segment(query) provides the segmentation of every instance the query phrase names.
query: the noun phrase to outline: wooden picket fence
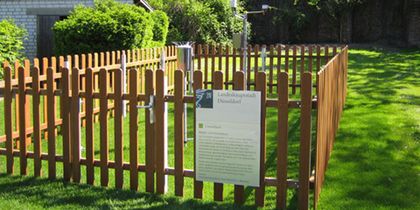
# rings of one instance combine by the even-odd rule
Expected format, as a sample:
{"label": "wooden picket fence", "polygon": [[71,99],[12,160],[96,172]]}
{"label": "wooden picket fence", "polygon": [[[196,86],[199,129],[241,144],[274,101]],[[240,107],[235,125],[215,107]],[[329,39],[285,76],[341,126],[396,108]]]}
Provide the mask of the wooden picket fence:
{"label": "wooden picket fence", "polygon": [[[259,71],[263,71],[267,73],[267,85],[269,93],[276,93],[276,79],[280,72],[283,71],[290,73],[290,85],[292,94],[296,94],[300,86],[300,76],[305,72],[319,72],[321,68],[325,64],[345,47],[341,45],[255,45],[249,45],[247,49],[247,89],[255,88],[256,85],[255,80]],[[244,56],[244,51],[233,48],[228,45],[196,45],[194,48],[195,57],[194,62],[195,68],[204,71],[204,80],[205,88],[210,86],[211,75],[216,71],[224,71],[224,82],[225,88],[232,87],[233,83],[232,75],[239,70],[243,70],[245,65]],[[265,49],[266,58],[264,63],[262,60],[263,49]]]}
{"label": "wooden picket fence", "polygon": [[[184,179],[188,177],[193,178],[195,169],[184,169],[184,135],[185,125],[184,104],[195,104],[195,95],[185,95],[185,72],[171,67],[164,70],[158,70],[158,59],[152,59],[155,64],[140,60],[128,59],[127,67],[128,71],[125,75],[117,61],[117,57],[109,57],[105,55],[97,64],[77,65],[73,63],[72,68],[65,67],[61,57],[59,66],[44,64],[42,69],[35,63],[32,68],[27,60],[22,67],[18,64],[13,68],[6,64],[4,69],[5,77],[3,89],[5,111],[4,115],[6,148],[0,150],[0,155],[5,155],[7,160],[7,174],[14,174],[14,156],[19,157],[21,175],[28,175],[28,159],[34,159],[34,176],[41,176],[43,159],[48,162],[48,177],[54,180],[57,176],[56,166],[58,161],[63,164],[64,180],[80,183],[82,175],[86,176],[87,183],[91,185],[95,184],[95,167],[100,168],[100,186],[109,186],[109,169],[115,169],[115,187],[119,189],[123,188],[124,170],[129,171],[130,189],[138,190],[140,184],[144,184],[147,192],[165,193],[166,175],[175,176],[175,195],[184,196]],[[264,206],[266,187],[276,187],[277,208],[286,209],[287,188],[298,189],[298,209],[309,209],[311,183],[315,185],[315,207],[318,199],[328,159],[345,100],[347,71],[347,47],[333,47],[333,54],[328,53],[330,47],[306,46],[288,46],[270,47],[269,66],[265,72],[258,66],[258,46],[250,53],[248,59],[256,59],[254,71],[248,72],[249,81],[245,81],[245,74],[234,66],[230,67],[231,56],[240,59],[240,55],[230,53],[229,47],[211,54],[200,54],[202,46],[198,45],[195,57],[195,68],[199,70],[193,72],[193,90],[209,88],[214,89],[254,90],[261,91],[261,128],[260,187],[255,188],[255,202],[257,206]],[[287,178],[289,114],[290,109],[300,109],[300,131],[299,180],[292,180]],[[265,177],[266,159],[266,111],[269,107],[278,109],[277,124],[277,154],[276,177]],[[165,165],[166,154],[165,127],[165,103],[172,103],[174,107],[174,129],[175,143],[174,148],[175,166],[171,168]],[[145,130],[145,164],[139,163],[139,117],[138,105],[150,104],[153,97],[153,109],[146,109],[144,122]],[[317,122],[316,159],[315,165],[311,165],[312,113],[315,109],[318,113]],[[94,124],[96,114],[99,119],[100,158],[95,160]],[[235,186],[234,195],[234,202],[241,205],[245,202],[245,186]],[[123,113],[125,102],[128,102],[129,118],[129,133],[123,133]],[[223,183],[214,183],[214,201],[223,201]],[[194,180],[194,197],[199,199],[203,197],[203,182]],[[215,61],[222,52],[226,52],[224,58],[225,69],[221,68],[217,70],[207,64],[217,65]],[[86,156],[81,156],[81,125],[85,126]],[[129,135],[129,159],[123,155],[123,135]],[[112,131],[114,135],[114,160],[110,160],[109,146],[110,142],[109,135]],[[176,65],[175,48],[167,47],[170,52],[167,65]],[[48,144],[48,151],[42,151],[41,143],[43,130]],[[57,154],[57,138],[62,135],[62,154]],[[109,131],[107,121],[111,115],[114,122],[114,129]],[[290,99],[289,95],[294,89],[299,91],[299,98]],[[145,183],[139,183],[139,172],[145,173]],[[128,88],[124,90],[123,77],[128,77]],[[46,116],[42,122],[41,109],[45,109]],[[86,166],[86,174],[81,174],[81,166]],[[301,69],[297,72],[297,61],[301,61]],[[28,151],[28,145],[33,142],[33,151]],[[14,139],[18,139],[19,147],[14,146]],[[315,54],[308,53],[314,49],[318,49]],[[292,57],[289,57],[289,49],[292,49]],[[17,69],[16,74],[13,78],[13,69]],[[289,58],[293,65],[289,69]],[[15,103],[18,110],[13,112]],[[300,54],[294,53],[301,48]],[[78,57],[71,57],[73,62]],[[47,103],[41,104],[42,98]],[[13,118],[13,113],[19,113]],[[169,85],[173,90],[168,91]],[[205,53],[209,47],[205,46]],[[315,167],[315,174],[311,173]],[[312,69],[313,62],[316,68]]]}
{"label": "wooden picket fence", "polygon": [[[112,88],[114,84],[114,76],[113,71],[121,68],[122,55],[125,54],[126,58],[126,69],[135,68],[139,70],[138,81],[138,89],[141,93],[145,91],[145,73],[146,69],[156,69],[162,67],[160,60],[161,54],[164,51],[166,56],[165,70],[168,80],[168,89],[173,90],[174,79],[173,76],[177,65],[176,46],[168,46],[163,48],[153,48],[106,52],[84,54],[78,55],[73,55],[45,58],[40,59],[36,58],[32,61],[27,59],[22,62],[17,61],[11,66],[7,62],[2,64],[5,69],[8,65],[12,70],[12,87],[18,88],[18,74],[19,68],[23,68],[25,72],[26,85],[30,87],[32,83],[31,74],[31,68],[36,67],[40,70],[40,87],[45,94],[45,88],[47,84],[47,68],[53,68],[53,76],[56,81],[54,84],[56,89],[60,84],[61,75],[60,68],[65,66],[69,69],[76,68],[80,68],[80,91],[86,91],[85,82],[84,83],[87,67],[94,68],[93,88],[96,92],[99,87],[99,68],[106,68],[108,72],[109,87]],[[48,114],[47,111],[47,98],[44,93],[40,100],[41,111],[40,122],[41,132],[48,136],[47,129]],[[14,116],[15,122],[13,126],[12,138],[15,140],[19,139],[19,129],[21,118],[19,115],[19,98],[16,97],[16,103],[14,103],[11,110]],[[86,105],[85,100],[82,98],[81,112],[83,126],[85,125]],[[26,120],[27,134],[29,137],[33,132],[33,127],[28,117]],[[95,102],[94,107],[95,123],[99,118],[99,104]],[[0,95],[4,95],[5,81],[0,81]],[[28,114],[31,110],[29,102],[24,107]],[[6,141],[6,135],[0,136],[0,143]],[[60,125],[62,120],[59,118],[55,124]],[[19,141],[15,141],[15,147],[19,148]],[[113,104],[109,104],[109,109],[113,110]],[[29,96],[26,96],[27,100],[29,100]],[[31,141],[28,137],[28,143]],[[15,92],[16,95],[19,93]]]}

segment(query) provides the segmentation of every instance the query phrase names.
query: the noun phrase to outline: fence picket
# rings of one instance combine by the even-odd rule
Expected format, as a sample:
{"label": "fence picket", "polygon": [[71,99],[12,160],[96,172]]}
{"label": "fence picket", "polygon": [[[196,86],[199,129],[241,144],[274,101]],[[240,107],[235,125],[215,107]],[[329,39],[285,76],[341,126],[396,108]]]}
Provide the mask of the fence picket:
{"label": "fence picket", "polygon": [[282,209],[286,209],[287,197],[287,160],[288,138],[288,109],[289,77],[287,72],[281,72],[278,76],[277,84],[278,94],[278,138],[277,142],[278,146],[277,155],[277,182],[278,180],[277,189],[277,208]]}
{"label": "fence picket", "polygon": [[51,179],[55,179],[56,177],[56,159],[55,161],[56,148],[55,119],[55,112],[54,79],[54,69],[48,67],[47,72],[47,96],[48,130],[48,166],[49,176],[47,176]]}
{"label": "fence picket", "polygon": [[209,52],[209,46],[207,45],[205,45],[204,63],[204,86],[207,90],[208,86],[208,74],[209,58],[208,59]]}
{"label": "fence picket", "polygon": [[219,70],[222,70],[222,60],[223,56],[222,58],[223,52],[223,45],[221,44],[219,44],[218,53],[218,59],[219,57],[218,62],[218,66]]}
{"label": "fence picket", "polygon": [[129,130],[130,142],[129,149],[130,147],[130,189],[137,191],[138,189],[138,169],[137,171],[138,163],[138,140],[137,136],[138,128],[138,114],[137,103],[138,105],[137,96],[137,69],[129,69],[129,78],[130,82],[129,91],[130,96],[129,107],[129,120],[130,126]]}
{"label": "fence picket", "polygon": [[327,45],[324,47],[325,51],[325,64],[327,64],[329,60],[329,46]]}
{"label": "fence picket", "polygon": [[211,74],[213,75],[216,70],[215,64],[216,60],[216,45],[212,45],[211,48]]}
{"label": "fence picket", "polygon": [[156,159],[156,192],[159,194],[165,194],[165,186],[166,182],[165,177],[165,161],[166,157],[165,150],[166,145],[164,133],[165,132],[164,123],[165,118],[164,113],[164,103],[165,105],[164,98],[165,93],[164,90],[164,72],[161,70],[156,70],[156,100],[155,113],[156,117],[155,128],[155,141],[156,145],[155,149]]}
{"label": "fence picket", "polygon": [[[43,124],[46,125],[47,125],[48,121],[47,102],[47,97],[45,94],[43,97],[43,117],[44,121]],[[47,76],[47,69],[49,65],[48,66],[49,61],[47,57],[46,59],[45,56],[42,60],[42,69],[41,74],[45,76]],[[47,82],[43,82],[42,84],[41,82],[41,88],[43,88],[43,89],[47,86]],[[48,139],[48,133],[46,129],[44,132],[44,138],[47,139]],[[18,114],[17,116],[17,123],[18,121]],[[17,112],[16,112],[17,114],[19,113]],[[17,101],[16,103],[18,103]]]}
{"label": "fence picket", "polygon": [[63,159],[64,181],[70,181],[72,175],[71,162],[72,156],[71,149],[71,143],[70,120],[70,109],[71,101],[69,95],[69,87],[70,83],[69,76],[69,69],[65,67],[61,69],[62,74],[61,79],[62,93],[62,97],[60,98],[62,114],[62,124],[63,146]]}
{"label": "fence picket", "polygon": [[18,76],[19,100],[18,108],[20,120],[19,118],[19,137],[20,147],[19,145],[20,153],[20,174],[23,175],[27,175],[27,155],[26,134],[26,120],[28,116],[26,115],[28,114],[25,109],[27,103],[25,91],[26,91],[25,74],[25,70],[23,67],[19,67],[17,72]]}
{"label": "fence picket", "polygon": [[[218,90],[222,90],[223,88],[223,72],[219,71],[218,71],[213,74],[213,79],[212,77],[213,83],[213,88],[211,89]],[[223,201],[223,184],[221,183],[214,183],[214,200],[217,201]]]}
{"label": "fence picket", "polygon": [[4,92],[4,112],[5,128],[6,140],[7,162],[7,173],[9,174],[13,174],[14,172],[13,145],[13,141],[12,132],[13,132],[12,111],[13,96],[12,91],[12,71],[11,69],[8,65],[4,70],[5,87]]}
{"label": "fence picket", "polygon": [[[245,81],[244,72],[240,71],[236,72],[235,71],[234,80],[234,90],[245,90]],[[241,205],[245,202],[244,193],[244,186],[240,185],[235,185],[234,188],[234,202],[237,204]]]}
{"label": "fence picket", "polygon": [[199,44],[197,49],[196,56],[198,61],[198,65],[197,67],[200,71],[202,67],[202,61],[201,63],[202,57],[202,46],[203,45]]}
{"label": "fence picket", "polygon": [[[227,44],[226,46],[225,55],[225,73],[226,71],[225,79],[225,89],[228,89],[229,87],[230,75],[229,71],[230,73],[229,64],[229,58],[230,48]],[[234,48],[233,50],[235,51]]]}
{"label": "fence picket", "polygon": [[94,106],[93,99],[93,87],[94,89],[93,78],[94,76],[92,68],[87,68],[86,73],[85,80],[86,94],[85,103],[86,111],[85,109],[86,117],[85,115],[86,129],[86,168],[87,184],[94,185],[94,121],[93,110]]}
{"label": "fence picket", "polygon": [[309,209],[309,189],[310,167],[311,139],[311,120],[312,98],[312,74],[307,72],[302,75],[301,101],[302,101],[300,124],[301,131],[300,142],[300,153],[299,176],[299,186],[298,193],[299,209]]}
{"label": "fence picket", "polygon": [[[256,87],[257,75],[259,71],[259,62],[258,64],[259,58],[259,52],[260,48],[259,45],[255,45],[254,48],[254,75],[253,80],[254,78],[253,84],[254,88]],[[250,75],[249,75],[250,77],[252,76]]]}
{"label": "fence picket", "polygon": [[250,86],[251,80],[251,66],[252,50],[252,46],[250,45],[248,45],[247,50],[247,72],[246,76],[247,82],[247,90],[250,90],[251,84]]}
{"label": "fence picket", "polygon": [[186,129],[184,125],[185,120],[184,116],[184,102],[183,104],[185,87],[184,80],[184,72],[181,70],[177,70],[175,73],[175,86],[174,95],[175,99],[174,106],[175,111],[174,126],[175,146],[174,144],[175,150],[175,191],[175,195],[179,196],[183,196],[184,179],[183,175],[184,163],[184,130]]}
{"label": "fence picket", "polygon": [[292,94],[296,94],[296,83],[297,77],[296,79],[297,69],[297,48],[295,44],[292,49],[293,51],[293,53],[292,58],[293,56],[292,63],[293,61],[292,65],[293,69],[292,78]]}
{"label": "fence picket", "polygon": [[313,47],[314,46],[310,45],[307,47],[309,48],[308,51],[309,57],[308,66],[308,70],[311,74],[312,72],[312,70],[313,66],[312,68],[313,62]]}
{"label": "fence picket", "polygon": [[[193,89],[194,87],[194,110],[196,109],[196,105],[195,101],[196,95],[196,91],[203,88],[203,75],[202,71],[195,71],[193,76],[194,78]],[[202,181],[198,181],[197,182],[196,177],[194,174],[194,198],[198,198],[202,199],[203,197],[203,183]],[[196,144],[194,144],[194,173],[196,170],[196,165],[195,167],[196,157]],[[196,139],[196,129],[194,125],[194,139]],[[196,124],[196,115],[194,111],[194,124]]]}
{"label": "fence picket", "polygon": [[32,73],[33,80],[32,83],[32,87],[33,95],[32,99],[33,109],[33,130],[34,152],[34,173],[35,177],[39,177],[42,175],[41,168],[42,167],[41,160],[41,154],[42,150],[41,143],[40,122],[40,94],[39,69],[38,67],[34,67]]}
{"label": "fence picket", "polygon": [[[101,178],[101,186],[108,186],[109,179],[109,175],[108,162],[109,161],[108,154],[109,149],[108,142],[108,121],[107,123],[108,117],[107,118],[108,110],[108,101],[107,97],[108,93],[107,75],[108,71],[104,68],[101,68],[99,74],[100,108],[100,113],[99,117],[100,125],[100,156]],[[113,56],[113,60],[115,54],[113,51]]]}
{"label": "fence picket", "polygon": [[[150,110],[147,109],[145,115],[146,128],[145,129],[146,142],[146,192],[154,192],[154,182],[155,158],[155,154],[154,129],[154,125],[150,121]],[[153,76],[154,72],[151,70],[146,70],[145,75],[145,93],[146,99],[145,103],[148,104],[150,103],[150,96],[154,94],[154,80]]]}
{"label": "fence picket", "polygon": [[300,73],[300,77],[302,80],[302,76],[305,71],[305,47],[303,44],[300,49],[301,54]]}
{"label": "fence picket", "polygon": [[71,117],[71,135],[72,157],[72,174],[73,182],[79,183],[81,174],[80,169],[80,131],[80,107],[79,92],[80,78],[79,73],[80,73],[78,68],[72,68],[71,83],[72,85],[71,89],[72,93],[71,98],[71,109],[70,113]]}
{"label": "fence picket", "polygon": [[256,205],[262,207],[264,206],[265,194],[265,163],[266,153],[265,143],[266,133],[266,124],[265,120],[266,116],[266,102],[267,84],[266,73],[264,72],[259,72],[256,79],[256,89],[257,91],[261,91],[261,124],[260,157],[260,187],[256,188],[255,197],[255,201]]}
{"label": "fence picket", "polygon": [[285,50],[285,72],[288,73],[289,73],[289,47],[290,46],[286,45]]}
{"label": "fence picket", "polygon": [[273,72],[274,68],[274,46],[272,45],[270,45],[269,63],[269,92],[272,93],[273,93],[273,82],[274,78],[273,80],[274,74]]}
{"label": "fence picket", "polygon": [[115,132],[114,137],[115,162],[115,184],[117,189],[122,189],[123,185],[123,146],[122,142],[123,138],[123,123],[122,125],[123,117],[123,105],[122,96],[123,92],[122,83],[122,69],[117,69],[114,71],[115,75],[114,101],[114,128]]}
{"label": "fence picket", "polygon": [[[25,125],[26,129],[31,128],[31,117],[28,116],[32,116],[31,109],[30,105],[31,97],[30,95],[25,93],[26,97],[25,98],[25,104],[24,108],[26,113],[25,121]],[[31,66],[30,60],[26,59],[24,61],[24,78],[26,78],[32,77],[31,76],[30,70]],[[29,133],[25,131],[26,144],[27,146],[31,144],[31,137],[28,135]],[[26,85],[30,82],[26,82],[26,79],[25,80]],[[27,87],[24,88],[27,89]]]}

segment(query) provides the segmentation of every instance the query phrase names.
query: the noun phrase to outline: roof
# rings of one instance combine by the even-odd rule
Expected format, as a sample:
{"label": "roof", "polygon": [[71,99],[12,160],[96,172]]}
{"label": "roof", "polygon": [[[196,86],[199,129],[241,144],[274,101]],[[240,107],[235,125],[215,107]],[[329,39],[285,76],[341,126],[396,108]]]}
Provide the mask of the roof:
{"label": "roof", "polygon": [[141,6],[150,11],[154,11],[153,7],[145,0],[135,0],[135,3],[140,6]]}

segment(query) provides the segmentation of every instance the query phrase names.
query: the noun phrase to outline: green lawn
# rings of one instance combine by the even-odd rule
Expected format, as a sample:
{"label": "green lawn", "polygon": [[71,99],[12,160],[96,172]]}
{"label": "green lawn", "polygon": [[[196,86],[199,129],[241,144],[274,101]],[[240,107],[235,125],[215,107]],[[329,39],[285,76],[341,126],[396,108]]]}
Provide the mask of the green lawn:
{"label": "green lawn", "polygon": [[[420,77],[420,51],[393,51],[376,49],[377,50],[350,50],[349,73],[349,93],[346,107],[330,163],[320,201],[319,209],[390,209],[407,208],[416,209],[420,208],[420,167],[418,163],[420,159],[420,112],[419,108],[420,84],[416,79]],[[226,202],[220,203],[212,202],[212,184],[206,182],[204,192],[204,201],[192,199],[192,179],[186,177],[185,199],[173,197],[173,176],[169,178],[169,194],[162,197],[144,193],[144,174],[140,173],[140,192],[136,193],[128,190],[113,190],[113,170],[110,170],[110,188],[91,187],[86,185],[63,184],[60,180],[55,182],[27,177],[0,175],[0,209],[20,208],[24,209],[61,208],[113,208],[188,209],[202,208],[207,209],[230,209],[239,207],[233,205],[233,187],[228,185],[225,189]],[[295,110],[290,112],[289,178],[297,178],[299,129],[299,112]],[[275,176],[275,146],[276,130],[275,126],[277,110],[269,109],[267,123],[267,176]],[[169,133],[169,165],[173,167],[173,133],[172,106],[170,106]],[[189,143],[185,150],[185,168],[193,168],[192,153],[193,144]],[[140,125],[139,134],[141,163],[144,163],[144,128]],[[274,187],[267,189],[267,208],[273,208],[275,204]],[[297,197],[294,190],[289,190],[289,208],[294,210]],[[253,209],[253,192],[247,189],[246,194],[248,198],[244,209]],[[0,174],[5,173],[5,156],[0,156]],[[113,132],[110,132],[110,158],[113,159]],[[125,160],[128,161],[128,135],[125,135]],[[3,114],[0,114],[0,134],[4,131]],[[61,154],[61,139],[57,138],[57,152]],[[99,184],[99,170],[95,170],[95,185]],[[129,179],[126,171],[124,186],[128,189]],[[58,163],[57,168],[60,177],[62,173],[62,164]],[[47,165],[44,160],[43,169],[44,177],[47,173]],[[99,148],[99,136],[95,135],[96,148]],[[31,176],[33,165],[31,159],[28,166]],[[113,131],[113,121],[109,120],[109,130]],[[19,173],[17,157],[15,163],[16,173]],[[143,124],[144,116],[141,111],[140,124]],[[0,113],[4,113],[1,101]],[[128,119],[123,126],[128,127]],[[192,120],[188,127],[192,128]],[[100,128],[96,124],[95,131]],[[46,152],[46,144],[42,147]],[[82,175],[82,183],[86,178]],[[98,152],[95,158],[99,158]]]}

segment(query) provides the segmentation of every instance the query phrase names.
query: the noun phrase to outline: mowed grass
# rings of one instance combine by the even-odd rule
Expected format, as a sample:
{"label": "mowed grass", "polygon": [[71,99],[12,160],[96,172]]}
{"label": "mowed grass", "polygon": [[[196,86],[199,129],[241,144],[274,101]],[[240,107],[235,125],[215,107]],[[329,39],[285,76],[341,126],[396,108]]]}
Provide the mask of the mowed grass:
{"label": "mowed grass", "polygon": [[[349,93],[346,107],[330,163],[320,201],[319,209],[380,209],[419,208],[420,183],[419,182],[420,170],[418,162],[420,158],[419,143],[420,139],[419,88],[419,69],[420,51],[393,52],[385,50],[373,50],[351,50],[349,66]],[[174,197],[173,177],[169,175],[169,190],[166,196],[158,196],[144,193],[144,174],[140,173],[140,192],[128,191],[129,177],[128,171],[124,175],[124,190],[113,190],[114,182],[113,169],[110,169],[110,188],[97,187],[99,183],[99,170],[95,171],[95,187],[46,180],[48,164],[43,161],[43,178],[37,179],[33,178],[33,161],[29,160],[29,177],[0,175],[0,208],[38,209],[49,208],[123,208],[158,209],[227,209],[240,208],[233,204],[233,186],[225,185],[225,202],[219,203],[213,202],[213,187],[211,183],[206,183],[204,189],[204,200],[193,200],[192,179],[186,177],[185,198]],[[289,139],[289,178],[297,179],[299,140],[299,112],[294,110],[289,113],[290,117]],[[269,109],[267,115],[267,176],[275,176],[276,126],[277,110]],[[169,105],[169,166],[173,166],[173,107]],[[139,124],[140,163],[144,163],[144,113],[140,111]],[[193,168],[193,142],[189,142],[185,149],[185,168]],[[268,187],[266,196],[267,208],[275,208],[275,188]],[[128,120],[124,120],[124,159],[128,162]],[[247,202],[243,209],[254,209],[254,192],[250,189],[246,190]],[[109,128],[110,158],[113,159],[113,120],[109,119]],[[295,190],[289,190],[289,209],[296,209],[297,196]],[[5,174],[5,157],[0,155],[0,173]],[[62,163],[57,163],[57,172],[59,179],[62,175]],[[3,114],[0,114],[0,133],[4,133]],[[61,155],[61,137],[57,138],[57,153]],[[15,173],[19,174],[19,159],[15,158]],[[95,148],[99,148],[99,134],[95,138]],[[82,183],[86,182],[84,167],[82,166]],[[192,135],[192,120],[189,120],[189,135]],[[4,105],[0,101],[0,113],[3,113]],[[47,152],[46,141],[43,145],[43,151]],[[82,130],[82,143],[84,144],[84,130]],[[99,125],[95,124],[95,130],[99,132]],[[97,151],[95,158],[100,158]]]}

